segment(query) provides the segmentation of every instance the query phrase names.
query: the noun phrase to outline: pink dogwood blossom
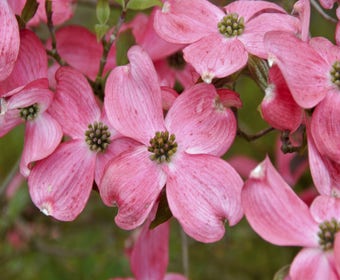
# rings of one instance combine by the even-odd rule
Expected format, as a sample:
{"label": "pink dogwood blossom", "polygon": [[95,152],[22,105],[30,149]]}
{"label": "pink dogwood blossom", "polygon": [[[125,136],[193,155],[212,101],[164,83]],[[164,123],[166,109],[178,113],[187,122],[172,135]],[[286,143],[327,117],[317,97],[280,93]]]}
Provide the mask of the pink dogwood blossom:
{"label": "pink dogwood blossom", "polygon": [[36,35],[30,31],[26,30],[22,30],[20,35],[21,41],[19,54],[12,72],[10,76],[5,80],[0,83],[0,137],[6,134],[13,128],[21,123],[26,123],[24,146],[20,164],[20,171],[23,176],[27,177],[30,173],[31,163],[46,157],[52,153],[60,142],[62,135],[62,131],[60,126],[47,110],[51,104],[53,99],[53,92],[50,92],[47,77],[47,57],[42,44]]}
{"label": "pink dogwood blossom", "polygon": [[185,60],[192,65],[201,76],[203,81],[210,83],[214,77],[225,77],[239,70],[246,65],[248,58],[248,53],[258,56],[262,58],[267,58],[267,53],[263,45],[263,37],[266,32],[273,30],[282,30],[296,32],[299,24],[297,19],[286,14],[282,8],[272,3],[264,1],[235,1],[221,9],[215,6],[208,1],[204,0],[190,1],[169,0],[164,2],[162,10],[157,12],[155,16],[155,29],[163,39],[173,43],[189,44],[183,51]]}
{"label": "pink dogwood blossom", "polygon": [[0,27],[1,25],[0,34],[0,81],[6,79],[10,74],[13,69],[16,60],[18,55],[20,41],[18,24],[14,14],[8,4],[6,0],[4,1],[0,1]]}
{"label": "pink dogwood blossom", "polygon": [[149,214],[165,184],[167,197],[172,214],[178,219],[187,234],[200,241],[211,242],[220,239],[225,231],[224,222],[226,218],[231,226],[235,224],[242,218],[242,210],[240,206],[240,195],[242,180],[230,165],[218,157],[224,154],[231,144],[236,133],[236,120],[231,110],[224,107],[213,85],[199,84],[184,92],[177,98],[164,119],[161,102],[161,93],[156,72],[148,55],[140,47],[136,46],[130,49],[128,53],[130,64],[115,68],[108,78],[106,86],[105,104],[110,122],[119,132],[138,141],[139,145],[115,158],[109,163],[99,187],[101,196],[105,204],[109,206],[118,205],[119,209],[115,222],[124,229],[132,229],[142,224]]}
{"label": "pink dogwood blossom", "polygon": [[334,243],[336,234],[340,229],[340,199],[336,197],[324,196],[318,196],[313,202],[310,208],[300,199],[284,181],[277,171],[276,171],[267,157],[263,162],[254,169],[246,182],[242,192],[242,203],[246,217],[253,229],[263,238],[271,243],[282,246],[299,246],[304,247],[294,259],[290,269],[290,276],[292,280],[299,280],[308,279],[312,280],[325,279],[339,279],[340,273],[335,264],[340,262],[339,256],[334,253],[339,251],[338,247],[339,242]]}
{"label": "pink dogwood blossom", "polygon": [[102,176],[105,164],[123,149],[128,148],[133,144],[132,140],[125,139],[113,141],[120,136],[110,125],[106,118],[105,111],[101,112],[90,86],[82,74],[70,67],[63,67],[58,70],[56,74],[57,86],[55,100],[51,107],[51,113],[60,123],[64,133],[71,140],[61,143],[54,153],[45,159],[38,162],[34,167],[28,179],[29,191],[33,202],[45,215],[50,215],[59,220],[67,221],[74,220],[84,208],[89,197],[94,181],[98,184]]}

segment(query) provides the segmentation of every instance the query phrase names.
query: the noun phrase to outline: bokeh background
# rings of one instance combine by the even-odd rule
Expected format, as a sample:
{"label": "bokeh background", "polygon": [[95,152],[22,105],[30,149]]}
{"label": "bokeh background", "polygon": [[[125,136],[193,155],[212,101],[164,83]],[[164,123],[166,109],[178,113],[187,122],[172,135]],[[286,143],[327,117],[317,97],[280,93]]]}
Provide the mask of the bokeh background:
{"label": "bokeh background", "polygon": [[[89,202],[83,213],[74,222],[64,223],[43,215],[31,202],[27,189],[27,184],[23,181],[18,189],[12,195],[8,190],[8,184],[16,177],[21,150],[23,146],[24,126],[16,128],[0,140],[0,279],[20,279],[24,280],[37,279],[108,279],[112,277],[132,276],[124,250],[131,232],[121,230],[114,223],[115,209],[104,206],[97,192],[93,191]],[[187,249],[190,279],[224,279],[247,280],[253,279],[266,280],[272,279],[277,271],[291,262],[299,248],[278,247],[267,243],[255,234],[244,218],[238,225],[230,228],[226,224],[226,235],[221,241],[211,244],[202,244],[184,236],[176,220],[171,219],[170,259],[168,271],[183,273],[186,261],[184,256]],[[262,119],[257,109],[264,95],[255,83],[248,77],[244,75],[237,82],[236,91],[240,93],[244,106],[239,111],[240,127],[251,135],[269,126]],[[237,155],[244,155],[261,162],[267,153],[275,162],[275,146],[279,133],[275,131],[255,141],[249,142],[240,137],[236,138],[234,144],[225,156],[227,160]],[[74,17],[63,25],[76,24],[83,25],[93,31],[96,22],[95,9],[95,1],[78,1]],[[334,41],[335,24],[324,19],[312,7],[311,26],[310,31],[312,36],[323,36]],[[118,41],[117,61],[121,64],[126,63],[127,46],[133,42],[130,34],[125,34]],[[312,183],[308,170],[298,182],[297,190],[302,190]],[[113,5],[110,22],[113,26],[120,15],[119,5]],[[45,41],[48,36],[47,27],[41,25],[35,29],[38,35]],[[273,1],[283,6],[290,12],[294,1]],[[136,12],[128,11],[127,20],[132,19]],[[222,6],[231,1],[212,1]],[[334,10],[327,12],[334,17]]]}

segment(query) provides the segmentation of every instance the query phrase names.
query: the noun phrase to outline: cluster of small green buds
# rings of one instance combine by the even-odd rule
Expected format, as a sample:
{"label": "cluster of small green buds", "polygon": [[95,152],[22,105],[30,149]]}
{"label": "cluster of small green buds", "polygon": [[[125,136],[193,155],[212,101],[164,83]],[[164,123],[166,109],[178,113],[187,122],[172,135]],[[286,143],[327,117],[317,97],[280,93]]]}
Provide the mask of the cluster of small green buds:
{"label": "cluster of small green buds", "polygon": [[33,105],[23,108],[20,109],[20,116],[23,120],[27,121],[31,121],[35,119],[38,115],[40,109],[37,103],[33,104]]}
{"label": "cluster of small green buds", "polygon": [[318,232],[319,242],[320,245],[324,251],[330,250],[333,248],[334,244],[335,235],[340,229],[340,222],[333,218],[329,221],[325,221],[319,225],[320,231]]}
{"label": "cluster of small green buds", "polygon": [[218,24],[218,29],[220,33],[229,38],[241,35],[244,31],[245,26],[244,23],[244,18],[239,16],[237,13],[230,13],[223,17],[223,18]]}
{"label": "cluster of small green buds", "polygon": [[332,66],[332,68],[330,72],[331,78],[332,83],[336,85],[339,89],[340,87],[340,61],[336,61]]}
{"label": "cluster of small green buds", "polygon": [[157,162],[157,163],[170,162],[172,156],[176,153],[177,149],[177,144],[175,141],[175,135],[173,134],[170,135],[168,131],[164,131],[166,132],[157,132],[155,133],[155,137],[150,140],[150,145],[147,150],[153,154],[150,157],[150,159]]}
{"label": "cluster of small green buds", "polygon": [[110,143],[110,137],[111,135],[109,131],[107,126],[100,122],[93,122],[95,123],[89,125],[88,128],[85,133],[85,141],[88,145],[91,151],[98,152],[104,152],[107,148]]}

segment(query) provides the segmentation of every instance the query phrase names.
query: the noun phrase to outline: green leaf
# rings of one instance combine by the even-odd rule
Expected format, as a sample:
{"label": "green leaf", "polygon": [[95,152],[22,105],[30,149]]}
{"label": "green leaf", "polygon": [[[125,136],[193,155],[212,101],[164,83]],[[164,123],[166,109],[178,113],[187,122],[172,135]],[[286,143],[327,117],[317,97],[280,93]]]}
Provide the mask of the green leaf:
{"label": "green leaf", "polygon": [[150,8],[154,6],[161,6],[162,4],[163,3],[159,0],[130,0],[127,5],[127,8],[133,10],[142,10]]}
{"label": "green leaf", "polygon": [[290,265],[285,265],[287,266],[282,267],[280,270],[275,273],[273,280],[284,280],[287,275],[288,275],[290,267]]}
{"label": "green leaf", "polygon": [[119,34],[119,38],[116,41],[116,62],[117,66],[122,65],[124,65],[128,63],[127,52],[129,48],[135,44],[135,40],[131,30],[128,30]]}
{"label": "green leaf", "polygon": [[171,218],[172,216],[171,210],[170,210],[166,196],[166,192],[164,190],[161,194],[160,200],[157,211],[155,219],[152,222],[150,226],[150,229],[152,229],[161,224],[165,222]]}
{"label": "green leaf", "polygon": [[108,0],[98,0],[96,8],[96,15],[99,22],[99,23],[103,25],[106,24],[109,19],[110,15],[110,8]]}
{"label": "green leaf", "polygon": [[26,24],[35,14],[38,8],[39,4],[36,0],[27,0],[23,9],[20,16],[16,15],[20,28],[24,28]]}
{"label": "green leaf", "polygon": [[100,41],[105,35],[109,29],[109,26],[105,24],[96,24],[95,27],[95,32],[97,37],[97,41]]}

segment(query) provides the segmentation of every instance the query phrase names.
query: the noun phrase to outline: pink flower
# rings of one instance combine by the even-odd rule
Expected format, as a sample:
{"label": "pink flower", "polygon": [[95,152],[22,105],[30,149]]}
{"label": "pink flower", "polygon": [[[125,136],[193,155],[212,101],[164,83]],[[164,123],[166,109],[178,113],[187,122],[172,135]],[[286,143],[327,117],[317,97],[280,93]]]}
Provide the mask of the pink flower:
{"label": "pink flower", "polygon": [[63,67],[58,70],[56,74],[57,85],[55,99],[50,109],[52,114],[61,123],[64,134],[71,139],[59,145],[55,152],[45,159],[38,162],[34,167],[28,179],[29,191],[33,202],[45,215],[50,215],[59,220],[67,221],[74,220],[83,209],[90,195],[94,181],[98,184],[101,178],[106,163],[122,150],[131,146],[133,141],[124,139],[115,141],[119,136],[107,121],[105,113],[101,111],[95,99],[90,86],[83,75],[70,67]]}
{"label": "pink flower", "polygon": [[21,41],[19,54],[13,70],[10,76],[5,80],[0,83],[0,137],[4,135],[20,123],[26,123],[24,147],[20,164],[20,171],[23,176],[27,177],[30,172],[31,164],[35,161],[43,159],[52,153],[60,142],[62,135],[62,131],[60,126],[47,110],[53,99],[53,93],[48,89],[47,70],[47,57],[44,49],[39,39],[30,31],[24,29],[21,33]]}
{"label": "pink flower", "polygon": [[0,1],[0,27],[1,25],[0,34],[0,81],[6,79],[10,74],[13,69],[16,60],[18,55],[20,41],[18,24],[14,14],[8,5],[7,1]]}
{"label": "pink flower", "polygon": [[116,223],[124,229],[132,229],[142,224],[146,219],[165,184],[167,197],[172,214],[178,219],[187,234],[200,241],[211,242],[220,239],[225,231],[224,222],[225,218],[232,226],[242,218],[242,210],[240,206],[240,195],[242,180],[232,167],[219,157],[229,148],[236,134],[236,120],[231,110],[224,107],[213,85],[199,84],[181,94],[175,101],[164,120],[161,102],[161,93],[156,72],[149,57],[140,47],[134,46],[127,52],[131,64],[115,68],[108,78],[106,86],[105,105],[109,110],[108,117],[113,126],[121,133],[138,141],[139,145],[115,158],[109,163],[99,187],[101,196],[107,206],[118,205],[119,211],[115,219]]}
{"label": "pink flower", "polygon": [[162,10],[157,12],[155,16],[155,29],[163,39],[173,43],[190,44],[183,51],[185,60],[193,66],[205,82],[210,83],[214,77],[225,77],[239,70],[246,65],[248,58],[248,53],[258,56],[262,58],[267,58],[267,53],[263,45],[263,37],[266,32],[273,30],[281,30],[290,31],[295,33],[299,24],[297,19],[286,14],[284,10],[278,6],[272,3],[263,1],[236,1],[224,7],[224,11],[205,0],[189,1],[170,0],[164,2]]}
{"label": "pink flower", "polygon": [[301,280],[308,279],[312,280],[325,279],[339,279],[340,273],[335,264],[340,262],[339,256],[335,254],[340,248],[335,247],[335,238],[336,234],[340,229],[340,199],[336,197],[322,196],[318,196],[313,202],[310,208],[300,199],[284,181],[272,165],[267,157],[263,162],[254,169],[245,184],[242,194],[242,203],[246,217],[252,228],[263,238],[271,243],[282,246],[300,246],[304,247],[294,259],[290,269],[290,276],[292,280]]}

